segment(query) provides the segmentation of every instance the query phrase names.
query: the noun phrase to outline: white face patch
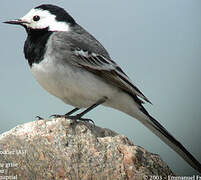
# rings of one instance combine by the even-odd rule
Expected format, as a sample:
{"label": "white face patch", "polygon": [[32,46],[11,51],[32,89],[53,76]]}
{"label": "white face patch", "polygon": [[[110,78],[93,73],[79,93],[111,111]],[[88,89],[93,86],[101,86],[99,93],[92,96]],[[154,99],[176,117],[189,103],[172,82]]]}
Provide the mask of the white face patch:
{"label": "white face patch", "polygon": [[[31,9],[26,15],[21,18],[19,18],[23,21],[28,22],[23,24],[33,29],[43,29],[49,27],[49,30],[52,31],[69,31],[69,26],[66,22],[62,22],[56,21],[56,16],[52,14],[48,11],[39,9]],[[39,16],[41,18],[37,21],[34,21],[33,17],[35,16]]]}

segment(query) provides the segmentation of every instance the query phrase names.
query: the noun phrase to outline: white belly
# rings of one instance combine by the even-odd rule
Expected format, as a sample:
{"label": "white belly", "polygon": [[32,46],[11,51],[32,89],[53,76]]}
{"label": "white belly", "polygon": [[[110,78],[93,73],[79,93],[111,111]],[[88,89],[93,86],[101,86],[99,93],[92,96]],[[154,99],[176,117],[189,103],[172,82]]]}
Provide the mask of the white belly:
{"label": "white belly", "polygon": [[106,84],[95,76],[93,76],[88,72],[84,69],[83,71],[76,67],[75,68],[70,66],[65,66],[61,64],[54,64],[54,62],[46,60],[44,60],[38,64],[33,64],[31,71],[36,79],[40,84],[43,88],[53,95],[59,98],[67,104],[80,108],[84,107],[88,107],[95,103],[103,97],[109,97],[108,102],[111,99],[116,98],[119,92],[118,89]]}

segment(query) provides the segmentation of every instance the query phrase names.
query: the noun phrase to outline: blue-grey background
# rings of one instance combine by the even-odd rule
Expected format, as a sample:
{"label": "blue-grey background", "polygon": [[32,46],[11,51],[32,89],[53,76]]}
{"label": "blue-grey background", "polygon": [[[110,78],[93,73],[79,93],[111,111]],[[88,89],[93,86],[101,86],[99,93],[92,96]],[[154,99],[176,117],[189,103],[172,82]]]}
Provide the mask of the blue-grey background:
{"label": "blue-grey background", "polygon": [[[98,1],[87,0],[83,1],[67,0],[69,1],[43,1],[41,0],[33,1],[19,0],[21,1],[5,0],[1,0],[0,5],[0,21],[21,17],[27,13],[30,9],[43,3],[50,3],[59,5],[65,8],[77,21],[80,24],[90,32],[104,45],[109,52],[111,56],[123,69],[144,94],[152,101],[153,105],[145,105],[149,112],[162,124],[201,162],[201,67],[201,0],[171,0],[165,1],[157,0],[147,1],[143,0],[125,1],[116,0],[110,1],[106,0]],[[0,133],[4,132],[18,125],[26,122],[33,121],[36,115],[47,117],[52,114],[57,113],[63,114],[72,108],[49,94],[39,86],[29,71],[29,67],[24,58],[23,51],[23,46],[26,35],[24,29],[16,26],[10,26],[0,22],[0,49],[1,53],[0,78],[0,90],[1,94],[0,107]],[[87,115],[95,121],[96,125],[109,128],[127,136],[137,145],[142,146],[151,152],[159,154],[175,173],[182,175],[192,175],[197,173],[173,151],[147,129],[136,120],[123,113],[109,108],[99,107]]]}

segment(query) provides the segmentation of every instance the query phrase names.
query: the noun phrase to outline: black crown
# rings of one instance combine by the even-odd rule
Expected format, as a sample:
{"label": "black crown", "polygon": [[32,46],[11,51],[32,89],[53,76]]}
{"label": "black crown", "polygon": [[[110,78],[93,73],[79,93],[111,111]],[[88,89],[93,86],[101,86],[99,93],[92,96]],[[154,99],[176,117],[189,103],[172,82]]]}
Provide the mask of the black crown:
{"label": "black crown", "polygon": [[62,21],[68,23],[72,25],[76,24],[75,20],[62,8],[54,5],[48,4],[44,4],[42,5],[41,5],[35,8],[36,9],[46,10],[50,12],[50,13],[55,15],[56,16],[56,20],[58,21]]}

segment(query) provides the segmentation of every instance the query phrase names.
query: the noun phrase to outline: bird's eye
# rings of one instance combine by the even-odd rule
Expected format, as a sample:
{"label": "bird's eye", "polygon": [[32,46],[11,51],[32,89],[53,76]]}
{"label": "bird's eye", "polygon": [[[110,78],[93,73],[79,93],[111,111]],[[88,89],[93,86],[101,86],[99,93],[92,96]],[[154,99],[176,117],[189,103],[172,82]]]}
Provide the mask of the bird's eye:
{"label": "bird's eye", "polygon": [[34,22],[35,21],[39,21],[40,20],[40,16],[36,15],[33,17]]}

